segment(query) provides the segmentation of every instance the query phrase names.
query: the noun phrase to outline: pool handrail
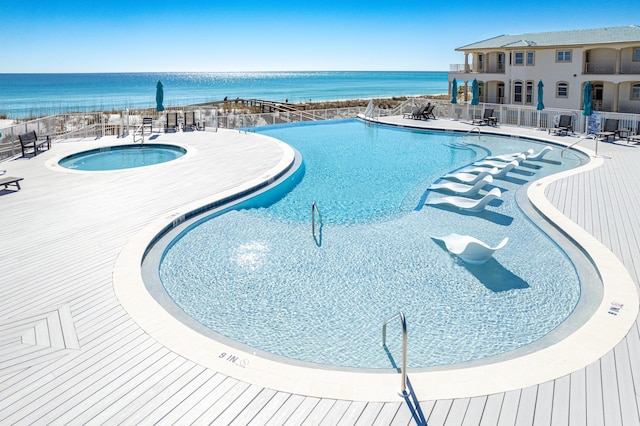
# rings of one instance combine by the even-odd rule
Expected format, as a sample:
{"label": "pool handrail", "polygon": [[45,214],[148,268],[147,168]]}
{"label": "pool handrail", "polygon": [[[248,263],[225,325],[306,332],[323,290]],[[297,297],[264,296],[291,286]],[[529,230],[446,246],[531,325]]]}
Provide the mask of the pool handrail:
{"label": "pool handrail", "polygon": [[398,394],[403,397],[407,395],[406,389],[407,377],[407,328],[406,321],[404,313],[400,311],[384,322],[382,328],[382,343],[383,347],[386,347],[386,336],[387,324],[392,321],[397,317],[399,317],[401,322],[402,330],[402,356],[401,379],[401,390]]}

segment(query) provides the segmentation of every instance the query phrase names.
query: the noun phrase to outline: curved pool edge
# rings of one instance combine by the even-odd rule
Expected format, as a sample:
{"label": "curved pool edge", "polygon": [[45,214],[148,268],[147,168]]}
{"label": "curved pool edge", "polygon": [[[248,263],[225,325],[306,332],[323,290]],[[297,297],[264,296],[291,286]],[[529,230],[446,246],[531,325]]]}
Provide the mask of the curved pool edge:
{"label": "curved pool edge", "polygon": [[[146,289],[141,272],[142,259],[151,241],[179,216],[247,189],[269,178],[263,176],[244,185],[187,205],[154,220],[128,242],[119,255],[114,266],[113,281],[117,298],[136,323],[157,341],[169,349],[201,365],[239,380],[280,391],[317,397],[363,401],[399,401],[400,375],[392,371],[376,373],[335,370],[288,364],[264,358],[211,339],[184,325],[163,308]],[[599,166],[603,161],[591,155],[592,161],[579,168],[535,181],[528,190],[528,197],[537,210],[589,253],[604,283],[604,297],[595,314],[576,331],[561,341],[537,352],[498,363],[420,372],[409,371],[409,377],[415,393],[422,399],[446,399],[479,396],[523,388],[558,378],[584,367],[602,357],[624,338],[638,316],[638,297],[635,285],[619,260],[597,240],[554,208],[544,195],[544,190],[549,184],[566,176],[583,172]],[[608,313],[611,301],[624,300],[624,309],[614,316]],[[274,176],[287,163],[284,159],[272,171]]]}

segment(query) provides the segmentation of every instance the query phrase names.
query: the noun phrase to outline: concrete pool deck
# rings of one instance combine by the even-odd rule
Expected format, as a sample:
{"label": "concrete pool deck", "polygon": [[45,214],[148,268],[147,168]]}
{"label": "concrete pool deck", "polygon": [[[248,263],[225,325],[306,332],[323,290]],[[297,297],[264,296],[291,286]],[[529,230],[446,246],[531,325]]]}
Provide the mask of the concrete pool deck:
{"label": "concrete pool deck", "polygon": [[[97,174],[63,173],[44,165],[67,153],[132,140],[109,138],[94,141],[56,142],[51,150],[32,159],[20,159],[1,164],[8,174],[25,177],[21,192],[3,191],[0,200],[7,223],[0,232],[3,253],[0,326],[4,350],[0,358],[0,419],[5,422],[41,423],[149,423],[159,419],[165,422],[263,423],[354,424],[407,424],[411,421],[409,409],[398,396],[391,402],[361,402],[364,398],[346,398],[339,388],[332,394],[319,394],[314,389],[285,392],[231,378],[238,367],[229,362],[225,368],[208,368],[169,349],[153,336],[162,327],[152,321],[142,330],[120,303],[113,288],[114,265],[127,257],[130,242],[158,222],[164,222],[203,199],[236,190],[250,180],[268,178],[281,163],[284,153],[277,143],[235,131],[159,135],[155,141],[190,145],[194,154],[172,163],[147,168]],[[624,307],[613,320],[632,314],[632,329],[616,347],[584,362],[581,367],[538,384],[524,381],[520,388],[462,396],[435,394],[436,385],[416,388],[413,373],[409,374],[429,424],[494,423],[515,424],[517,420],[553,418],[554,425],[589,419],[596,424],[640,423],[634,383],[639,379],[640,343],[637,324],[637,300],[629,302],[622,294]],[[634,164],[640,157],[635,145],[599,143],[602,166],[531,188],[611,250],[629,272],[631,280],[637,285],[638,222],[633,213],[637,211],[638,197],[632,196],[640,178]],[[467,130],[473,126],[447,120],[415,121],[391,116],[388,121],[396,124]],[[504,126],[485,130],[537,137],[546,136],[546,132]],[[498,371],[484,370],[479,381],[500,383],[504,377]],[[390,374],[391,394],[399,389],[399,376]],[[199,351],[203,359],[220,357],[220,352]],[[610,328],[598,335],[619,341]],[[577,141],[571,137],[550,137],[560,143]],[[584,141],[579,144],[594,150],[594,141]],[[619,262],[612,261],[614,272],[620,272]],[[266,373],[286,381],[268,368]]]}

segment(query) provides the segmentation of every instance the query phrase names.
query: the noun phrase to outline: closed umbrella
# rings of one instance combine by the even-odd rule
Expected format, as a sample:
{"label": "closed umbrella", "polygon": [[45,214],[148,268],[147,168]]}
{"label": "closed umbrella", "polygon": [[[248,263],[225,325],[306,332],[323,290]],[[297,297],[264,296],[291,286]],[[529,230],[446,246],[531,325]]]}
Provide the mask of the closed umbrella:
{"label": "closed umbrella", "polygon": [[544,86],[542,80],[540,80],[538,84],[538,99],[537,110],[542,110],[545,108],[543,102],[543,88]]}
{"label": "closed umbrella", "polygon": [[583,100],[583,110],[582,114],[585,116],[589,116],[592,115],[592,86],[590,82],[587,82],[584,87]]}
{"label": "closed umbrella", "polygon": [[457,80],[454,78],[452,82],[452,94],[451,103],[453,104],[457,104],[457,95],[458,89],[457,84]]}
{"label": "closed umbrella", "polygon": [[478,83],[477,79],[474,79],[472,83],[472,96],[471,105],[478,105],[479,103],[479,92]]}
{"label": "closed umbrella", "polygon": [[159,80],[157,84],[156,99],[156,111],[159,112],[164,111],[163,102],[163,86],[162,84]]}

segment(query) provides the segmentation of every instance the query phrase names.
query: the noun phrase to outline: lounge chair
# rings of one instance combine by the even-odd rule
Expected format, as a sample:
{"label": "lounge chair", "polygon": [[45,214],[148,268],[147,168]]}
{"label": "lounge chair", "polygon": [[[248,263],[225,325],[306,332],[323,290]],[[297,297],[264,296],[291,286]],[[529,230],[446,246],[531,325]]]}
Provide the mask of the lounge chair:
{"label": "lounge chair", "polygon": [[493,200],[501,197],[501,192],[499,188],[494,188],[486,194],[480,199],[471,199],[459,196],[445,196],[425,203],[429,205],[450,205],[464,211],[475,212],[480,212]]}
{"label": "lounge chair", "polygon": [[630,134],[626,137],[627,143],[631,143],[631,142],[635,143],[639,143],[640,141],[640,120],[637,124],[637,128],[635,132],[635,134]]}
{"label": "lounge chair", "polygon": [[422,115],[425,119],[429,119],[431,118],[435,119],[436,118],[433,112],[435,108],[435,104],[429,104],[425,110]]}
{"label": "lounge chair", "polygon": [[472,185],[487,176],[489,176],[491,171],[495,170],[496,174],[499,170],[498,169],[486,170],[485,170],[477,174],[471,173],[459,172],[451,174],[447,174],[442,177],[443,179],[447,179],[456,181]]}
{"label": "lounge chair", "polygon": [[484,111],[483,117],[479,119],[473,119],[472,123],[475,124],[484,124],[493,125],[497,124],[497,118],[493,115],[494,113],[494,109],[490,108],[486,108]]}
{"label": "lounge chair", "polygon": [[553,132],[554,134],[561,135],[563,134],[567,135],[569,131],[573,134],[574,132],[572,120],[572,115],[561,115],[559,119],[558,125],[553,128],[548,129],[548,133],[550,134]]}
{"label": "lounge chair", "polygon": [[616,134],[618,129],[619,119],[606,119],[604,126],[602,131],[596,133],[596,135],[600,140],[604,140],[608,141],[611,136],[615,140]]}
{"label": "lounge chair", "polygon": [[[500,168],[495,167],[488,171],[488,172],[494,179],[503,177],[514,168],[520,164],[516,161],[508,162],[504,167]],[[482,173],[488,169],[485,167],[480,166],[478,167],[471,167],[461,170],[461,172],[468,173]]]}
{"label": "lounge chair", "polygon": [[478,180],[472,185],[456,182],[447,181],[433,184],[427,189],[431,190],[446,190],[457,194],[464,195],[474,195],[478,193],[484,186],[493,182],[493,177],[488,174],[482,178]]}
{"label": "lounge chair", "polygon": [[526,154],[519,154],[518,156],[514,157],[509,161],[507,162],[503,160],[486,160],[488,159],[478,161],[473,163],[473,166],[478,167],[489,167],[493,168],[494,167],[500,169],[506,166],[510,163],[515,161],[518,164],[526,158]]}
{"label": "lounge chair", "polygon": [[410,118],[415,119],[420,113],[421,107],[417,105],[413,105],[410,112],[406,113],[403,114],[403,118]]}
{"label": "lounge chair", "polygon": [[528,151],[510,154],[497,155],[493,156],[486,157],[485,160],[496,160],[505,162],[509,162],[514,160],[521,156],[521,155],[525,155],[526,158],[529,158],[529,155],[533,154],[534,150],[533,149],[529,149]]}
{"label": "lounge chair", "polygon": [[148,129],[150,135],[153,131],[152,122],[153,121],[152,117],[143,117],[142,127],[142,131],[143,133]]}
{"label": "lounge chair", "polygon": [[443,241],[448,251],[453,254],[459,257],[467,263],[476,264],[481,264],[486,262],[493,256],[494,252],[504,247],[510,238],[505,237],[497,246],[491,247],[482,241],[470,236],[453,233],[443,237],[431,237],[434,239]]}
{"label": "lounge chair", "polygon": [[195,112],[193,111],[189,111],[184,113],[184,122],[183,131],[192,131],[197,129],[195,119]]}
{"label": "lounge chair", "polygon": [[169,132],[170,131],[175,132],[179,129],[178,118],[178,113],[167,113],[166,115],[165,128],[165,132]]}
{"label": "lounge chair", "polygon": [[13,185],[17,188],[16,191],[21,190],[20,183],[18,183],[24,179],[21,177],[13,177],[9,176],[7,177],[0,178],[0,186],[3,185],[4,189],[8,189],[9,185]]}
{"label": "lounge chair", "polygon": [[529,160],[536,161],[540,160],[549,152],[554,148],[547,146],[537,153],[534,154],[532,149],[530,154],[527,154],[526,159]]}

